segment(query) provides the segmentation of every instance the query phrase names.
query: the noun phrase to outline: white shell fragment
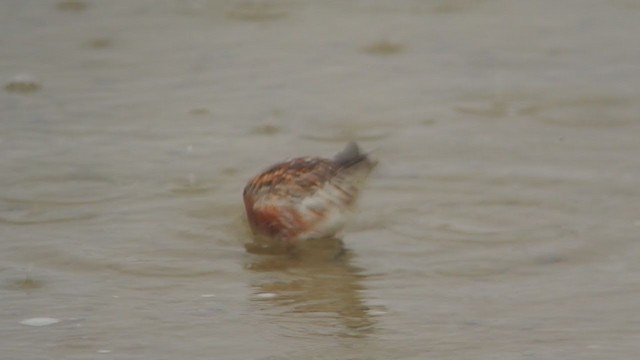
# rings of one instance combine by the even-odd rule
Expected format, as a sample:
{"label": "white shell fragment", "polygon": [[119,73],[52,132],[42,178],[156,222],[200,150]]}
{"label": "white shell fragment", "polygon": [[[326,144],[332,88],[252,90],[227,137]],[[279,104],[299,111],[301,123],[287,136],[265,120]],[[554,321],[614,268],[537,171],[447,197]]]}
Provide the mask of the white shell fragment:
{"label": "white shell fragment", "polygon": [[60,319],[44,317],[40,318],[33,318],[27,319],[20,321],[20,325],[21,324],[29,326],[45,326],[54,324],[60,322]]}
{"label": "white shell fragment", "polygon": [[273,293],[259,293],[254,296],[258,299],[272,299],[277,297],[277,294]]}

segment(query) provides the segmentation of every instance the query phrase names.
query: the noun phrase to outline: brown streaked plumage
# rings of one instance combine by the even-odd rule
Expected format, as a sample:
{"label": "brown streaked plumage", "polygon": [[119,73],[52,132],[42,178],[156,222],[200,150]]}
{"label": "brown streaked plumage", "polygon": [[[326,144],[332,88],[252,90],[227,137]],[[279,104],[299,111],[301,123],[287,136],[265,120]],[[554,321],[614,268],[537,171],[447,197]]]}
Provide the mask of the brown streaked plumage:
{"label": "brown streaked plumage", "polygon": [[316,157],[300,157],[273,165],[249,181],[244,190],[243,197],[248,220],[254,234],[292,244],[299,240],[332,236],[342,229],[349,211],[353,206],[364,181],[376,164],[352,142],[332,159],[327,159]]}

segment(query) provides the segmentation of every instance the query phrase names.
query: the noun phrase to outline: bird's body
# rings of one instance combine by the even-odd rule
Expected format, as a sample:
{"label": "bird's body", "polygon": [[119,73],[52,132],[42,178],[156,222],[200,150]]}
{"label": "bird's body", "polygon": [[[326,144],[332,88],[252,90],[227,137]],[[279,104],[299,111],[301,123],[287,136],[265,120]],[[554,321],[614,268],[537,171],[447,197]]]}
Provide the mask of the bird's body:
{"label": "bird's body", "polygon": [[249,181],[244,190],[243,197],[248,220],[254,234],[293,244],[299,240],[330,237],[334,235],[344,227],[348,214],[353,206],[364,181],[376,164],[367,155],[362,153],[355,143],[351,143],[331,160],[317,157],[300,157],[273,165]]}

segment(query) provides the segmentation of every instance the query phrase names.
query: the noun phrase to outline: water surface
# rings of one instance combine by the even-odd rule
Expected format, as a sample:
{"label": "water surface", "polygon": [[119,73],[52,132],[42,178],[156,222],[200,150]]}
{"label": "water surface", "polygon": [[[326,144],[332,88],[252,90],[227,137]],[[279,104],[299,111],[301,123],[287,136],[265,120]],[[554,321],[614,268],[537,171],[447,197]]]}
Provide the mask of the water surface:
{"label": "water surface", "polygon": [[[640,47],[640,7],[632,0],[511,2],[498,0],[386,1],[109,1],[68,0],[27,2],[12,0],[0,2],[0,79],[0,250],[0,347],[6,359],[166,359],[631,359],[640,351],[640,191]],[[354,139],[381,161],[361,200],[359,214],[340,239],[310,243],[297,255],[258,255],[244,251],[250,237],[240,200],[245,181],[264,167],[293,155],[333,155]],[[20,323],[33,318],[53,318],[61,321],[40,327]]]}

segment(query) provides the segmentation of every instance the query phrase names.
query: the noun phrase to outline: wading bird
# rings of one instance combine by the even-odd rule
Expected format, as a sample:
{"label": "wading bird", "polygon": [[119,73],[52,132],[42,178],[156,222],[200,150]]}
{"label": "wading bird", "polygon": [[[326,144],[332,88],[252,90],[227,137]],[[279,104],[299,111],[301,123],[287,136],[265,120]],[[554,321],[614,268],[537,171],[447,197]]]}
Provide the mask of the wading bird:
{"label": "wading bird", "polygon": [[363,153],[354,141],[332,159],[316,157],[304,157],[296,158],[273,165],[249,181],[244,190],[243,197],[248,221],[254,234],[270,239],[287,246],[294,245],[301,240],[332,237],[343,228],[353,207],[364,182],[376,164],[367,154]]}

